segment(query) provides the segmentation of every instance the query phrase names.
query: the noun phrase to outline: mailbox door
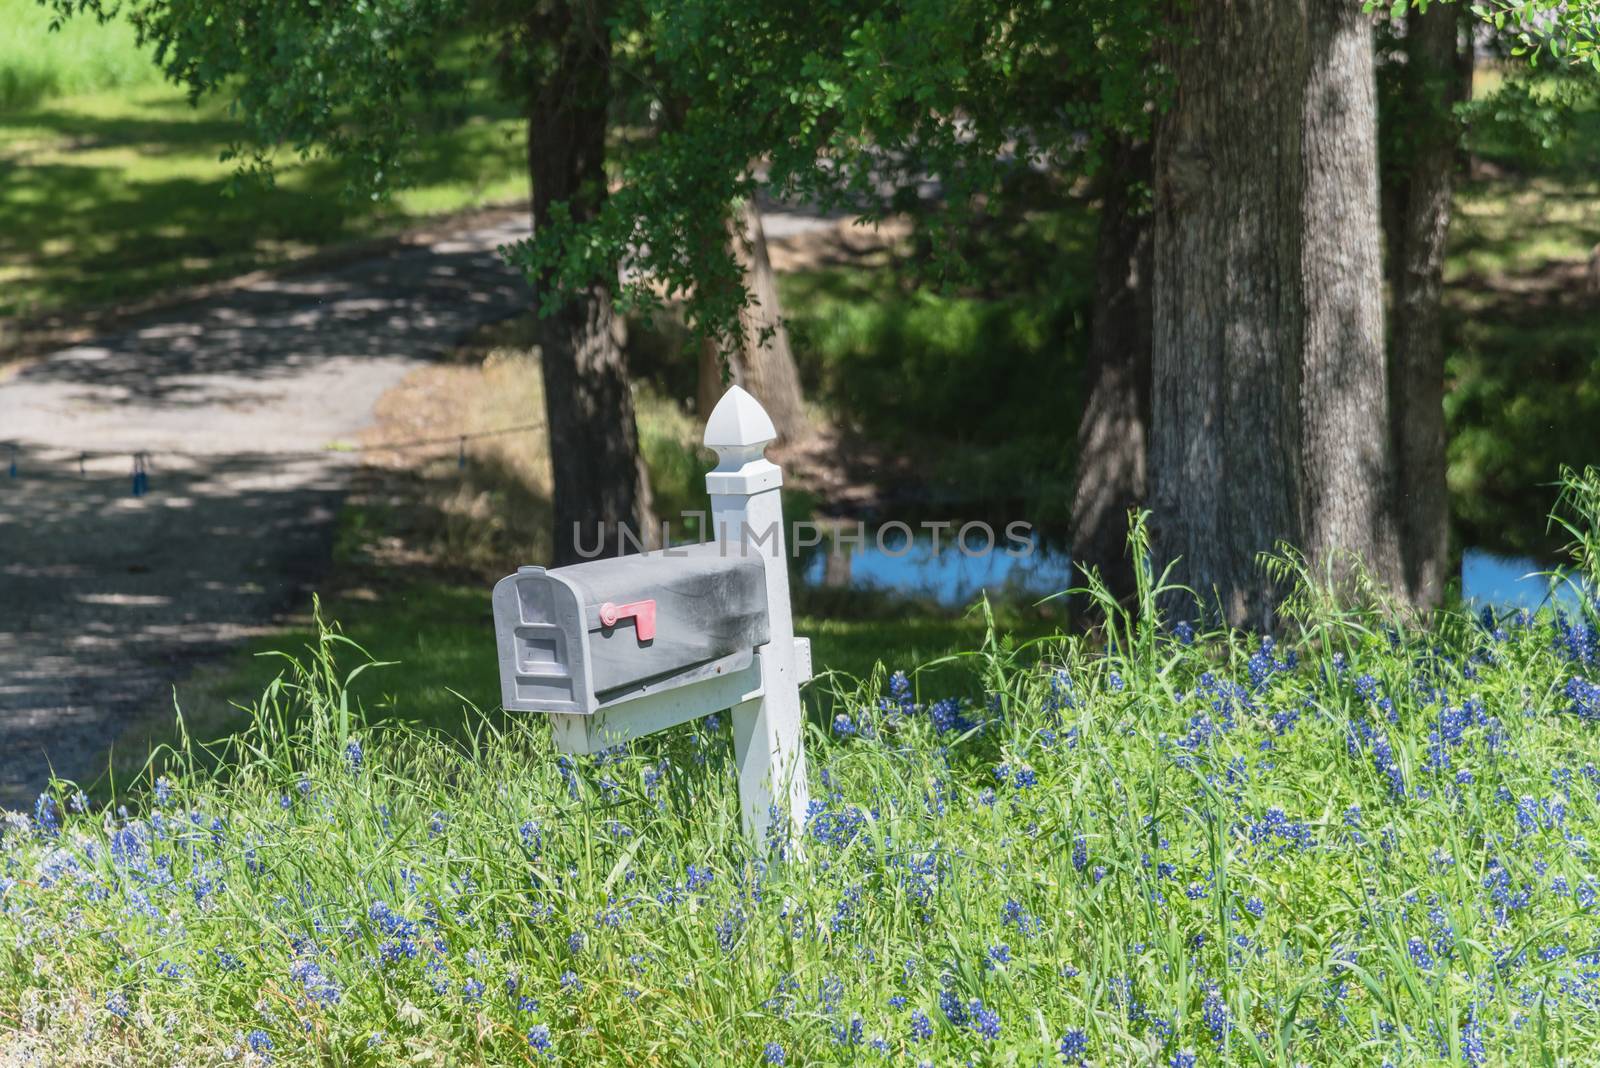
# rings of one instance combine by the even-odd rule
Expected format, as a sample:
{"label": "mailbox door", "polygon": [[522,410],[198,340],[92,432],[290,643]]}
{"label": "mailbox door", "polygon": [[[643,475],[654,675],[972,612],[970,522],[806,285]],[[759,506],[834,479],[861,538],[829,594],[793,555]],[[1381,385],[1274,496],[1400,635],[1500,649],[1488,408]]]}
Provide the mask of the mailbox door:
{"label": "mailbox door", "polygon": [[[728,555],[719,544],[704,544],[575,565],[556,572],[580,594],[587,640],[589,681],[597,702],[602,704],[648,689],[669,679],[675,685],[749,665],[753,649],[770,641],[764,565],[758,557]],[[639,605],[653,601],[653,635],[641,635],[638,615],[629,615],[608,624],[603,618],[603,607]]]}
{"label": "mailbox door", "polygon": [[592,713],[596,703],[588,679],[585,630],[582,625],[583,611],[577,592],[554,573],[530,566],[500,581],[493,590],[493,603],[502,686],[502,704],[506,710],[585,714]]}

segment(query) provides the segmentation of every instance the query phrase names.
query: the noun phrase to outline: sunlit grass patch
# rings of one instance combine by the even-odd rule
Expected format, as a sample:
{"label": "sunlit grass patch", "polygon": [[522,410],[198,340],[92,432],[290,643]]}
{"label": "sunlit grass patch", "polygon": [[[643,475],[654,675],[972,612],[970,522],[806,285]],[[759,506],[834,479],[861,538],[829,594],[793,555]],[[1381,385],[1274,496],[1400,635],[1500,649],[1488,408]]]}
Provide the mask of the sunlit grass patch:
{"label": "sunlit grass patch", "polygon": [[480,115],[422,139],[411,184],[385,203],[348,199],[346,171],[327,160],[280,159],[274,186],[234,181],[234,165],[220,157],[241,132],[218,101],[191,108],[178,88],[159,83],[58,98],[0,114],[0,161],[8,170],[0,210],[0,267],[15,279],[0,296],[0,318],[133,299],[182,285],[282,264],[328,245],[391,233],[427,216],[526,198],[527,187],[523,124],[483,96]]}
{"label": "sunlit grass patch", "polygon": [[119,19],[102,25],[92,18],[72,19],[56,32],[50,31],[51,11],[37,0],[0,0],[0,114],[54,97],[111,89],[127,89],[161,81],[161,74],[148,50],[138,47],[133,27]]}

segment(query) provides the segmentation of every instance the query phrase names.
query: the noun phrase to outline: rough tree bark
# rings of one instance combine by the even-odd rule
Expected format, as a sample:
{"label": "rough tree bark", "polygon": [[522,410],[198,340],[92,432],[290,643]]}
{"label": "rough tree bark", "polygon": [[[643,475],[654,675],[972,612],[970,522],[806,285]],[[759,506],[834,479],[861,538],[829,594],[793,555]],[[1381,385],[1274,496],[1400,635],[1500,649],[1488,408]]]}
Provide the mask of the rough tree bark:
{"label": "rough tree bark", "polygon": [[1076,566],[1096,569],[1112,594],[1125,602],[1134,592],[1134,572],[1126,544],[1128,510],[1144,506],[1147,489],[1147,437],[1150,419],[1151,359],[1151,280],[1152,216],[1138,195],[1137,186],[1151,181],[1152,153],[1149,142],[1112,144],[1104,170],[1096,256],[1096,292],[1085,372],[1086,398],[1077,438],[1077,465],[1072,509],[1071,554]]}
{"label": "rough tree bark", "polygon": [[1304,479],[1300,448],[1301,349],[1303,340],[1301,127],[1307,44],[1306,0],[1219,0],[1178,8],[1166,56],[1176,80],[1174,98],[1157,123],[1150,474],[1158,564],[1181,556],[1176,575],[1234,624],[1269,629],[1279,592],[1256,558],[1282,540],[1300,542]]}
{"label": "rough tree bark", "polygon": [[[623,528],[646,540],[654,529],[647,479],[639,452],[635,414],[607,280],[595,280],[578,292],[563,293],[558,310],[540,316],[538,332],[552,463],[555,561],[558,566],[580,560],[579,544],[590,556],[598,543],[604,555],[617,555],[632,547]],[[610,38],[602,13],[589,5],[558,4],[540,20],[532,39],[559,42],[554,66],[541,70],[531,95],[528,130],[528,157],[535,231],[549,220],[552,204],[564,203],[575,219],[594,218],[606,194],[604,167],[609,91]],[[550,289],[549,279],[534,279],[536,304]]]}
{"label": "rough tree bark", "polygon": [[1378,176],[1377,97],[1372,21],[1359,4],[1344,0],[1310,0],[1304,121],[1303,272],[1305,323],[1302,375],[1301,429],[1304,464],[1304,550],[1315,565],[1333,564],[1336,577],[1347,575],[1353,562],[1393,589],[1402,590],[1403,571],[1395,519],[1395,459],[1390,437]]}
{"label": "rough tree bark", "polygon": [[1449,508],[1446,481],[1446,431],[1443,408],[1444,354],[1441,307],[1445,245],[1451,211],[1452,182],[1459,131],[1452,110],[1463,87],[1458,59],[1458,16],[1454,5],[1432,3],[1426,12],[1407,12],[1402,85],[1403,158],[1392,171],[1388,241],[1392,321],[1390,374],[1393,434],[1398,460],[1398,514],[1406,582],[1412,602],[1420,607],[1438,606],[1450,576]]}
{"label": "rough tree bark", "polygon": [[[727,359],[733,382],[752,392],[771,416],[780,440],[792,441],[805,435],[807,428],[802,389],[784,321],[775,277],[769,257],[760,212],[752,199],[745,202],[734,214],[730,224],[730,246],[742,269],[744,285],[751,298],[741,315],[742,348]],[[713,343],[702,343],[699,373],[698,404],[702,417],[707,417],[725,391],[723,356]]]}

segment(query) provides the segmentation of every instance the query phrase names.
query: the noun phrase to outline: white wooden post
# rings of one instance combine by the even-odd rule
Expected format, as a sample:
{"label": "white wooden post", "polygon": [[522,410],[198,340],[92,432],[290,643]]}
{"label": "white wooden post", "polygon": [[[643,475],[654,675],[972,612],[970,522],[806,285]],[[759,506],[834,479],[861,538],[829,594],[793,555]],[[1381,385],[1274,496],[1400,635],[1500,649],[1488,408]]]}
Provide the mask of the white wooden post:
{"label": "white wooden post", "polygon": [[[782,471],[764,456],[765,447],[777,437],[772,421],[754,397],[735,384],[714,408],[706,426],[704,445],[718,455],[718,465],[706,475],[714,534],[729,553],[760,556],[765,564],[771,642],[758,650],[762,676],[761,695],[734,706],[731,713],[744,829],[759,846],[769,841],[769,834],[798,851],[809,800],[799,686],[809,675],[809,647],[797,643],[793,630],[786,543],[780,496]],[[776,833],[770,826],[774,809],[789,825]]]}

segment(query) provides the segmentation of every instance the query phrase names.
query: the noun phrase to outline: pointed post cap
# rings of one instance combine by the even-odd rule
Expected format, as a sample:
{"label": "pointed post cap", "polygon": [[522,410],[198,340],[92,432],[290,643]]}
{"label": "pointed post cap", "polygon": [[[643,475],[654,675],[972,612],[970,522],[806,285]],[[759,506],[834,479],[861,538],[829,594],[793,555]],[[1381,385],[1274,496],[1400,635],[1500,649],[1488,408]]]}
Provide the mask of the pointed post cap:
{"label": "pointed post cap", "polygon": [[721,454],[725,450],[759,450],[777,438],[777,432],[769,416],[752,395],[738,385],[733,385],[714,408],[707,422],[703,441],[705,446]]}

